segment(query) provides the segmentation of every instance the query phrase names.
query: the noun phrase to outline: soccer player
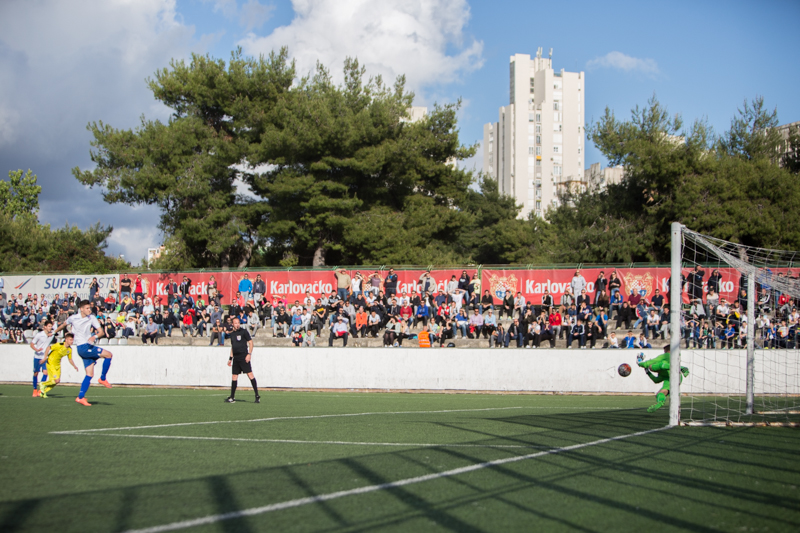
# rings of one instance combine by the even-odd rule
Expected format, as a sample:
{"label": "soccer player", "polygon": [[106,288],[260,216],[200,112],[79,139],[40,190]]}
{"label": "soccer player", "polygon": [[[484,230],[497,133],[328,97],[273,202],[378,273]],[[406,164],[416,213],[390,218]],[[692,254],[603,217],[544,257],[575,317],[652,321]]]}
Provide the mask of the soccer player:
{"label": "soccer player", "polygon": [[63,343],[58,343],[47,347],[47,367],[49,378],[47,381],[43,381],[40,385],[41,391],[40,396],[47,399],[47,393],[55,387],[60,382],[61,372],[61,363],[64,356],[68,357],[69,362],[77,372],[78,368],[72,360],[72,346],[75,336],[71,333],[66,333]]}
{"label": "soccer player", "polygon": [[78,355],[82,358],[85,368],[86,375],[82,383],[79,394],[75,401],[85,406],[92,406],[85,397],[94,376],[94,368],[97,361],[103,359],[102,373],[98,382],[109,389],[113,386],[106,379],[111,362],[112,354],[108,351],[94,345],[95,340],[104,335],[103,330],[97,318],[91,314],[91,302],[84,300],[79,303],[79,312],[69,317],[55,332],[72,325],[72,332],[74,336],[74,343],[77,347]]}
{"label": "soccer player", "polygon": [[32,380],[33,386],[33,397],[37,397],[41,394],[38,385],[38,376],[41,371],[42,375],[42,383],[48,379],[48,374],[46,364],[47,359],[45,355],[45,351],[52,341],[54,334],[52,331],[53,327],[52,321],[48,320],[43,323],[43,330],[36,333],[29,345],[34,351],[33,370],[33,376]]}
{"label": "soccer player", "polygon": [[231,395],[225,401],[229,403],[235,403],[235,395],[239,374],[246,373],[250,381],[255,393],[255,399],[254,403],[260,403],[260,397],[258,393],[257,383],[251,368],[251,358],[253,350],[253,341],[246,329],[241,328],[241,323],[238,317],[233,317],[233,328],[230,334],[231,344],[231,354],[227,365],[232,367],[232,372]]}
{"label": "soccer player", "polygon": [[[637,359],[638,365],[644,369],[650,379],[655,383],[661,383],[661,386],[656,395],[657,402],[646,410],[651,413],[663,407],[666,402],[666,397],[670,391],[670,346],[665,344],[663,353],[652,359],[644,361],[644,357],[641,353]],[[679,374],[680,380],[689,375],[689,371],[687,367],[681,367]]]}

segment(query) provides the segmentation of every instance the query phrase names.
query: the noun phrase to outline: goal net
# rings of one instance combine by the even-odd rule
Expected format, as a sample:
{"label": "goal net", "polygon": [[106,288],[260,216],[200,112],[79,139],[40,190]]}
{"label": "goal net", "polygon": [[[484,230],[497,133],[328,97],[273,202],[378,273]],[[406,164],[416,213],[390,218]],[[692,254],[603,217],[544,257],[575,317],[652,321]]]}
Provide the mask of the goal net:
{"label": "goal net", "polygon": [[681,274],[680,339],[680,363],[690,369],[690,376],[681,384],[680,423],[691,425],[800,425],[800,316],[797,305],[800,300],[800,280],[796,275],[799,252],[750,247],[718,239],[681,227],[680,270]]}

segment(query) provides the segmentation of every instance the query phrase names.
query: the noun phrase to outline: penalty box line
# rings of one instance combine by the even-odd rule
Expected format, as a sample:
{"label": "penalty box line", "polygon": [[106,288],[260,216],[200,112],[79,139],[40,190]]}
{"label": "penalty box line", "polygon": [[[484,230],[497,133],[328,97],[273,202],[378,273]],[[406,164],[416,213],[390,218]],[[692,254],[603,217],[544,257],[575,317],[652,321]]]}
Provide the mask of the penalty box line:
{"label": "penalty box line", "polygon": [[452,448],[456,447],[477,448],[520,449],[552,449],[552,446],[528,445],[503,445],[460,443],[404,443],[382,442],[338,441],[305,440],[289,439],[267,439],[245,438],[192,436],[156,435],[129,434],[104,433],[100,435],[113,437],[159,439],[215,441],[227,441],[261,443],[325,445],[364,446],[436,448]]}
{"label": "penalty box line", "polygon": [[50,434],[65,435],[73,435],[112,431],[134,430],[202,425],[246,423],[291,420],[301,420],[327,418],[367,416],[378,415],[432,414],[470,412],[528,409],[560,409],[568,411],[577,409],[584,410],[618,410],[623,408],[609,407],[567,407],[545,406],[513,406],[507,407],[468,409],[417,411],[379,412],[346,413],[338,414],[275,417],[240,420],[225,420],[149,425],[121,427],[58,431],[51,431]]}
{"label": "penalty box line", "polygon": [[279,417],[239,420],[226,420],[195,422],[122,427],[87,429],[81,430],[54,431],[49,433],[64,435],[84,434],[100,432],[175,427],[202,425],[248,423],[287,420],[302,420],[311,419],[381,415],[426,414],[491,411],[515,409],[523,409],[526,407],[518,406],[510,407],[446,410],[419,411],[379,412],[346,413],[340,414],[314,415]]}
{"label": "penalty box line", "polygon": [[386,490],[467,473],[491,467],[548,456],[635,437],[642,436],[669,429],[670,425],[649,430],[624,435],[601,439],[585,443],[518,456],[495,460],[449,470],[441,472],[347,490],[281,502],[264,506],[188,520],[180,521],[153,527],[126,531],[125,533],[159,533],[212,524],[228,520],[251,516],[328,501],[344,497]]}

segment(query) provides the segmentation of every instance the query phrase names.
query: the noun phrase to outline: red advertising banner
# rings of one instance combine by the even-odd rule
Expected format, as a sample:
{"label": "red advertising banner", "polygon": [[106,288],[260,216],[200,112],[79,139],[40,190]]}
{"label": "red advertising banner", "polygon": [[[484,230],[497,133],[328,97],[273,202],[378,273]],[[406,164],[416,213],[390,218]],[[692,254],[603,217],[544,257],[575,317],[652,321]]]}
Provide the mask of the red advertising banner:
{"label": "red advertising banner", "polygon": [[[266,295],[270,297],[274,295],[282,297],[289,301],[302,300],[308,290],[316,298],[323,293],[327,295],[337,290],[337,281],[333,271],[273,271],[271,272],[248,272],[251,281],[255,280],[256,275],[260,274],[266,285]],[[397,294],[409,293],[422,290],[420,280],[425,270],[398,270],[394,272],[398,277]],[[347,270],[352,279],[359,272],[364,280],[362,284],[362,291],[371,286],[370,277],[377,274],[381,281],[380,289],[384,290],[385,279],[389,274],[388,270],[381,271],[361,269]],[[464,269],[436,270],[430,273],[439,291],[444,291],[447,283],[454,274],[458,278]],[[239,272],[232,275],[231,287],[238,287],[239,280],[243,278],[243,273]],[[476,270],[467,270],[470,277],[475,275]]]}
{"label": "red advertising banner", "polygon": [[[483,289],[487,289],[497,301],[505,297],[506,290],[514,293],[521,292],[528,302],[539,305],[546,290],[550,292],[556,304],[570,286],[576,271],[572,269],[526,270],[494,270],[484,269],[482,273]],[[580,271],[586,283],[585,287],[588,294],[594,299],[595,292],[595,283],[600,273],[604,273],[607,280],[614,271],[621,282],[620,290],[626,300],[632,290],[647,299],[651,299],[657,288],[668,301],[670,269],[666,267],[654,267],[652,268],[587,268]],[[722,276],[720,287],[720,297],[732,301],[738,293],[739,273],[733,269],[719,269]],[[705,269],[704,292],[707,292],[707,280],[713,269]],[[691,269],[683,269],[684,276],[688,275]],[[688,297],[684,291],[684,302],[688,302]]]}
{"label": "red advertising banner", "polygon": [[[265,283],[265,297],[278,296],[290,302],[297,300],[302,301],[308,291],[316,298],[324,294],[328,295],[337,290],[337,281],[333,270],[314,271],[250,271],[246,272],[250,281],[254,284],[259,274]],[[208,291],[208,283],[213,275],[216,280],[223,304],[230,304],[244,278],[245,272],[219,272],[211,274],[194,272],[185,274],[191,281],[190,294],[195,298],[200,295],[207,299]],[[168,284],[171,278],[179,285],[183,279],[184,273],[166,273],[162,274],[144,274],[143,278],[147,281],[146,295],[151,297],[156,296],[163,300],[168,294]],[[397,294],[409,293],[422,290],[421,278],[425,270],[398,270],[394,272],[398,276]],[[430,275],[437,289],[443,293],[452,276],[460,277],[464,269],[433,270]],[[380,289],[384,290],[385,279],[389,274],[389,270],[378,270],[355,269],[347,271],[352,278],[358,271],[364,279],[362,291],[370,286],[369,278],[376,273],[381,281]],[[476,269],[466,269],[471,279],[476,273]]]}
{"label": "red advertising banner", "polygon": [[[539,304],[546,289],[557,303],[571,283],[575,273],[574,269],[540,269],[520,270],[484,269],[481,274],[482,290],[488,290],[496,300],[501,300],[507,291],[523,294],[528,302]],[[333,270],[299,271],[247,271],[250,281],[254,283],[259,274],[265,283],[266,297],[279,296],[288,301],[302,300],[308,291],[315,297],[337,291],[337,282]],[[649,300],[657,288],[668,299],[668,281],[671,270],[667,267],[646,268],[585,268],[580,271],[585,280],[587,293],[594,297],[596,280],[601,271],[608,280],[614,271],[621,282],[621,291],[626,299],[632,289]],[[215,279],[224,304],[230,304],[246,272],[229,272],[203,273],[195,272],[185,274],[191,281],[190,294],[195,298],[200,295],[207,299],[209,280]],[[184,273],[143,274],[147,284],[146,295],[166,298],[170,278],[180,285],[183,279]],[[395,270],[398,277],[397,294],[422,292],[421,279],[425,270]],[[732,301],[737,297],[739,286],[739,273],[733,269],[721,267],[720,297]],[[431,284],[440,292],[446,291],[447,285],[454,275],[457,281],[465,269],[444,269],[430,271]],[[362,291],[370,286],[369,278],[376,273],[381,280],[382,291],[389,269],[380,270],[352,269],[347,272],[352,276],[359,272],[364,279]],[[707,292],[706,284],[713,268],[705,268],[704,292]],[[476,275],[476,268],[467,268],[467,273],[470,279]],[[691,269],[684,268],[684,275],[688,275]],[[689,298],[684,294],[684,302]]]}
{"label": "red advertising banner", "polygon": [[217,284],[217,289],[223,296],[223,303],[231,303],[231,273],[206,273],[195,272],[184,274],[180,273],[142,274],[147,286],[145,290],[146,295],[152,298],[158,297],[162,303],[166,303],[168,294],[168,285],[171,279],[178,285],[182,283],[184,275],[188,277],[191,283],[189,293],[195,300],[199,295],[208,301],[208,289],[209,283],[213,278]]}

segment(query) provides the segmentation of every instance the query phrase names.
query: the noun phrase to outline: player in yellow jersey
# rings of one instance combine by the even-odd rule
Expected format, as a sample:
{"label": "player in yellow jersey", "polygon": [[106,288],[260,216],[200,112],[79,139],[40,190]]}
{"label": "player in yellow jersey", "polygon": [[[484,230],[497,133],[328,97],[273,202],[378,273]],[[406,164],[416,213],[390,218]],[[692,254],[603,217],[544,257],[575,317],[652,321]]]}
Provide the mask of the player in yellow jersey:
{"label": "player in yellow jersey", "polygon": [[47,398],[47,393],[55,387],[60,382],[61,372],[61,360],[66,356],[73,367],[77,372],[78,368],[72,360],[72,346],[75,336],[71,333],[67,333],[64,338],[64,342],[48,346],[46,353],[48,375],[49,379],[40,384],[40,397]]}

